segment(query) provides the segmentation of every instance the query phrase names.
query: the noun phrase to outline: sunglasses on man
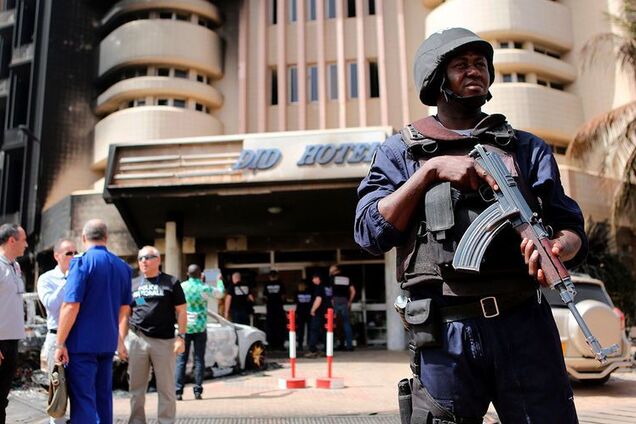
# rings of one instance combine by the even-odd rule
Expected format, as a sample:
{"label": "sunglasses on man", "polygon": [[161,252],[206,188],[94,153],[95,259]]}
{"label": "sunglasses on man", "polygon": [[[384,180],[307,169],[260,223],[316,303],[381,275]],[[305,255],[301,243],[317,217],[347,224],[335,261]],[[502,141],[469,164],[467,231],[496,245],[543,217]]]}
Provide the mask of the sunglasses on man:
{"label": "sunglasses on man", "polygon": [[76,251],[68,251],[64,253],[65,256],[69,256],[68,257],[77,255],[79,253]]}
{"label": "sunglasses on man", "polygon": [[147,260],[145,261],[158,258],[158,256],[156,255],[143,255],[138,257],[138,261],[141,261]]}

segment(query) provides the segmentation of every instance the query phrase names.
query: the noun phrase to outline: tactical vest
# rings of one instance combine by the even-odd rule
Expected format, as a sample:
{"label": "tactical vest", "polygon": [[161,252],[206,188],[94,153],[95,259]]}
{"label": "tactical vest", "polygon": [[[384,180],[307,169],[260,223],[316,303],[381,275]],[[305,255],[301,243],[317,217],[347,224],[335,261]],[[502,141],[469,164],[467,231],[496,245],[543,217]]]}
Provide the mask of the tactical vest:
{"label": "tactical vest", "polygon": [[[478,192],[464,192],[451,187],[450,182],[439,182],[429,188],[424,197],[424,202],[417,208],[407,242],[397,248],[397,279],[403,288],[413,292],[425,286],[428,291],[432,286],[441,287],[443,295],[474,296],[506,293],[520,290],[519,284],[510,284],[511,281],[527,281],[530,287],[535,284],[529,277],[519,249],[520,238],[515,231],[509,228],[497,235],[486,252],[479,274],[455,271],[451,264],[457,246],[462,236],[471,223],[492,201],[492,193],[488,194],[489,188],[485,182]],[[530,193],[520,175],[515,155],[516,140],[514,131],[501,113],[485,116],[471,131],[469,136],[464,136],[445,128],[433,117],[428,117],[408,125],[401,131],[402,139],[407,148],[408,156],[422,165],[434,155],[467,155],[477,143],[486,145],[487,149],[499,153],[522,189],[531,206],[536,210],[537,200]]]}

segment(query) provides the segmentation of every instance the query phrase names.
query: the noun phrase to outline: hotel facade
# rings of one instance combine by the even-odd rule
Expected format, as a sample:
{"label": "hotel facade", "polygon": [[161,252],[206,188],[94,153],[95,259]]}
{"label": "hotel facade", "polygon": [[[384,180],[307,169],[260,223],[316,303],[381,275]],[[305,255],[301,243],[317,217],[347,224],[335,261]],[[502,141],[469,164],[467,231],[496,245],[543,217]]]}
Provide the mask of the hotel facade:
{"label": "hotel facade", "polygon": [[[613,178],[599,179],[597,169],[570,164],[564,154],[578,127],[595,116],[634,99],[634,88],[610,55],[582,71],[581,47],[594,35],[614,31],[603,13],[619,11],[615,0],[248,0],[236,1],[170,0],[74,1],[74,8],[40,0],[5,0],[0,9],[1,60],[0,99],[4,121],[0,214],[27,227],[36,253],[31,262],[33,275],[51,265],[47,254],[58,237],[78,237],[85,219],[102,216],[111,225],[113,251],[132,260],[139,246],[152,243],[161,249],[165,271],[180,276],[190,262],[227,273],[238,270],[258,288],[271,268],[278,270],[290,297],[301,280],[338,262],[355,284],[358,292],[354,306],[357,339],[359,344],[383,344],[394,350],[404,348],[404,333],[391,305],[397,293],[394,252],[375,258],[360,251],[351,238],[357,185],[366,172],[379,143],[408,123],[434,111],[420,104],[412,77],[413,54],[425,36],[447,27],[464,26],[493,44],[496,75],[486,112],[504,113],[515,128],[531,131],[550,143],[559,163],[565,191],[580,203],[586,216],[598,221],[608,218]],[[619,248],[632,253],[636,243],[631,228],[622,228]]]}

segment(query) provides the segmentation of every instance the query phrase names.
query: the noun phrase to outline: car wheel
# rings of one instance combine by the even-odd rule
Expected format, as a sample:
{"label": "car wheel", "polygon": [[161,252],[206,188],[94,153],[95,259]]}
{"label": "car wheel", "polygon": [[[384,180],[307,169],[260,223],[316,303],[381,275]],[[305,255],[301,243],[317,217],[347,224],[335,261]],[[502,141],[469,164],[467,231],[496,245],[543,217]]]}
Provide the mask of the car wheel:
{"label": "car wheel", "polygon": [[128,390],[129,386],[129,376],[127,370],[127,362],[120,361],[116,359],[113,363],[113,367],[112,371],[113,377],[113,388],[115,389]]}
{"label": "car wheel", "polygon": [[609,374],[605,376],[605,377],[597,379],[585,379],[581,380],[581,384],[588,386],[600,386],[604,384],[610,379],[610,375]]}
{"label": "car wheel", "polygon": [[251,345],[247,353],[245,364],[247,370],[262,370],[266,368],[266,354],[265,347],[262,342],[258,341]]}

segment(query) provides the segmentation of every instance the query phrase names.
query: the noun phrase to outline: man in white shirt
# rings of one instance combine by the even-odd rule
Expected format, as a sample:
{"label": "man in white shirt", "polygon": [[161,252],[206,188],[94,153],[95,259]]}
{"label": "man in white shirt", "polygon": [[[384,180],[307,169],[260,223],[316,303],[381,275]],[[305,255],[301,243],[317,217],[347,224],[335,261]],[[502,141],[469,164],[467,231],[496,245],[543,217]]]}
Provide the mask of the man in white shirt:
{"label": "man in white shirt", "polygon": [[16,224],[2,224],[0,228],[0,424],[5,424],[6,418],[6,407],[8,403],[8,396],[17,365],[18,341],[25,337],[24,324],[24,305],[22,295],[24,291],[24,284],[20,267],[16,260],[19,257],[23,256],[25,250],[28,246],[24,229]]}
{"label": "man in white shirt", "polygon": [[[38,280],[37,285],[37,290],[38,296],[45,308],[47,313],[47,324],[48,332],[42,350],[46,353],[48,371],[51,371],[55,362],[54,356],[57,331],[61,306],[64,300],[64,287],[66,282],[66,278],[72,257],[78,253],[74,242],[67,239],[60,239],[54,244],[53,254],[57,264],[55,268],[41,275]],[[66,418],[51,418],[49,423],[56,424],[62,424],[66,422]]]}

